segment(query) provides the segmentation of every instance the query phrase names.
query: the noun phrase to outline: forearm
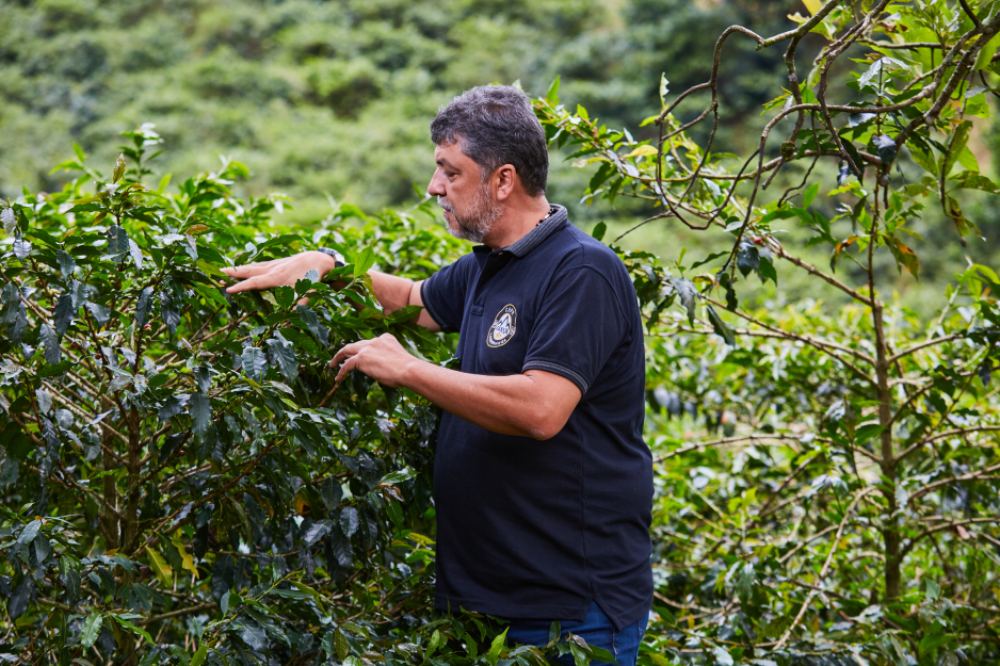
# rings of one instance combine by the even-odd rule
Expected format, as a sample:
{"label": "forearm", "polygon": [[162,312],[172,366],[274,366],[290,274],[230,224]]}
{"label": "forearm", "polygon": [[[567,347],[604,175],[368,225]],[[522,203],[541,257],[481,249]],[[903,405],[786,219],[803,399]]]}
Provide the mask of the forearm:
{"label": "forearm", "polygon": [[423,307],[423,303],[420,295],[420,282],[370,269],[368,274],[371,279],[372,289],[376,298],[388,314],[404,307],[413,305],[422,307],[416,319],[417,324],[432,330],[440,329]]}
{"label": "forearm", "polygon": [[390,313],[411,304],[411,294],[415,286],[415,282],[407,278],[399,277],[371,269],[368,274],[371,279],[372,289],[376,298],[382,306],[385,311]]}
{"label": "forearm", "polygon": [[531,371],[521,374],[505,376],[478,375],[447,369],[419,359],[412,359],[403,373],[401,384],[422,395],[441,408],[483,428],[496,433],[528,437],[539,440],[550,439],[562,429],[580,397],[579,390],[568,380],[550,373]]}

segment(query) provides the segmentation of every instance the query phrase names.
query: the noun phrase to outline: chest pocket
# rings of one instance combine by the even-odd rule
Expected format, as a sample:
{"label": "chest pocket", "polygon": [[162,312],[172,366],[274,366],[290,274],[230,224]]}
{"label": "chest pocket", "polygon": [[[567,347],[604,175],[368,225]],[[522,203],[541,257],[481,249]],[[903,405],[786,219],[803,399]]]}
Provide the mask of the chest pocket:
{"label": "chest pocket", "polygon": [[483,313],[478,339],[474,341],[481,364],[481,373],[494,375],[505,375],[521,373],[530,333],[530,314],[516,304],[510,302],[499,304],[487,304]]}

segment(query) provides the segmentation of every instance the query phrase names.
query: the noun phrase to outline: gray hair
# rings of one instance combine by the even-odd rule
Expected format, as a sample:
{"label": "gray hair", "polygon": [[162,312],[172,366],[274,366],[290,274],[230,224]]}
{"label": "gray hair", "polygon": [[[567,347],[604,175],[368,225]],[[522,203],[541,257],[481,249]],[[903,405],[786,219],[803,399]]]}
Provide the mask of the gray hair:
{"label": "gray hair", "polygon": [[436,145],[459,141],[462,151],[484,169],[484,178],[503,164],[512,164],[530,196],[540,195],[546,187],[548,164],[547,142],[544,131],[534,114],[529,98],[520,89],[510,86],[480,86],[462,93],[440,110],[431,124],[431,138]]}

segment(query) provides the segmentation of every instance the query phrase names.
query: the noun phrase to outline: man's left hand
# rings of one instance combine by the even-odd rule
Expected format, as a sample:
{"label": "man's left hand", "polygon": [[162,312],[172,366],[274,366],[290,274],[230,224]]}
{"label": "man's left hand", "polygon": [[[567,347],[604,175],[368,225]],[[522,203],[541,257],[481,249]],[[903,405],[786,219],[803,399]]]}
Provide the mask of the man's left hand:
{"label": "man's left hand", "polygon": [[407,370],[419,360],[404,349],[393,335],[386,333],[378,337],[353,343],[346,345],[337,352],[329,363],[331,367],[339,367],[335,382],[339,384],[351,371],[358,370],[386,386],[395,387],[400,385]]}

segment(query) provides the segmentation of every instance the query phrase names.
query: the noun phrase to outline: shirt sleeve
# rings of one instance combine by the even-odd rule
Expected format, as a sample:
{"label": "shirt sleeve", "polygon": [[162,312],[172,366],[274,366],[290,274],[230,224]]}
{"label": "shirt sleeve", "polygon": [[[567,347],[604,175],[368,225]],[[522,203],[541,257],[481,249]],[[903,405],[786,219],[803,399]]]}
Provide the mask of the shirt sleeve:
{"label": "shirt sleeve", "polygon": [[592,267],[581,267],[557,277],[547,292],[530,337],[522,371],[533,369],[543,370],[563,376],[576,384],[582,393],[586,393],[613,353],[629,334],[630,326],[620,299],[609,280]]}
{"label": "shirt sleeve", "polygon": [[463,317],[471,271],[474,266],[473,255],[466,255],[455,262],[442,268],[421,284],[421,299],[426,310],[443,331],[450,332],[459,330]]}

